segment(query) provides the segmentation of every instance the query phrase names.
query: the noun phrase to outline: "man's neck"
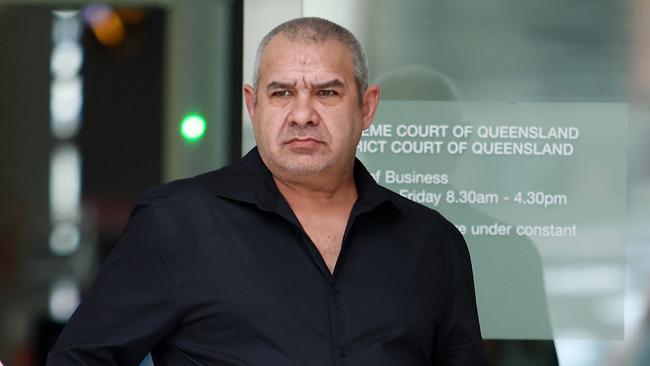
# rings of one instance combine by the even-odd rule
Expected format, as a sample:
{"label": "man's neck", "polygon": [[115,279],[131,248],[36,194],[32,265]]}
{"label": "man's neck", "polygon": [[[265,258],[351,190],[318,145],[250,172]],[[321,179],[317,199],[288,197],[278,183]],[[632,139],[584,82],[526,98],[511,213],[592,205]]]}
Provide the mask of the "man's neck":
{"label": "man's neck", "polygon": [[349,210],[357,199],[357,191],[353,176],[352,169],[340,175],[327,174],[328,177],[337,177],[328,179],[321,176],[292,176],[272,175],[278,189],[287,201],[294,212],[299,215],[324,214],[334,214],[337,212]]}

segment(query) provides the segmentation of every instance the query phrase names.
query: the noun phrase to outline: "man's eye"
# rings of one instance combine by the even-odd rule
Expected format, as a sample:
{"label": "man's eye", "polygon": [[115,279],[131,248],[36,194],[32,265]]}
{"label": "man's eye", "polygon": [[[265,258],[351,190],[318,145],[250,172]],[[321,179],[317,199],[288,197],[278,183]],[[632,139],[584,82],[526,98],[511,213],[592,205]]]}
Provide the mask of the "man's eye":
{"label": "man's eye", "polygon": [[286,97],[291,95],[290,91],[286,90],[279,90],[274,92],[270,95],[273,97]]}
{"label": "man's eye", "polygon": [[338,94],[337,92],[333,90],[329,90],[325,89],[326,90],[319,90],[318,93],[319,96],[334,96]]}

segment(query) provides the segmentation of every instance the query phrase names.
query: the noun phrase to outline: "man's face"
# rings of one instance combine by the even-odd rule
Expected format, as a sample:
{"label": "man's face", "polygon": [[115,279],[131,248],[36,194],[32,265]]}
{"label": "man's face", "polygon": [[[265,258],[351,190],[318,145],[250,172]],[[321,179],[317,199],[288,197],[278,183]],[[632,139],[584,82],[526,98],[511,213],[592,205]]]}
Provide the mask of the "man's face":
{"label": "man's face", "polygon": [[[375,91],[374,103],[359,103],[351,52],[337,40],[327,40],[323,42],[309,43],[290,40],[280,33],[268,42],[260,63],[260,76],[257,91],[249,85],[245,86],[246,105],[252,121],[257,145],[265,164],[273,171],[279,169],[291,174],[302,175],[336,170],[351,165],[362,130],[370,126],[378,97],[378,90],[376,86],[368,89]],[[364,93],[364,100],[368,99]]]}

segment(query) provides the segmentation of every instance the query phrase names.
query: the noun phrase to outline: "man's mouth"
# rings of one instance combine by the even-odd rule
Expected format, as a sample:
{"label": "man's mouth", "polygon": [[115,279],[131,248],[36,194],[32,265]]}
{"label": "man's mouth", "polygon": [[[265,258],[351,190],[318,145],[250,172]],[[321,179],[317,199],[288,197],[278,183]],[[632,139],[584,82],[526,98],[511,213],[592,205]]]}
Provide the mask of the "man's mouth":
{"label": "man's mouth", "polygon": [[313,137],[294,137],[285,142],[285,146],[291,149],[295,152],[311,152],[319,148],[323,142]]}
{"label": "man's mouth", "polygon": [[285,143],[290,144],[297,144],[318,143],[322,143],[322,141],[312,137],[295,137],[290,139]]}

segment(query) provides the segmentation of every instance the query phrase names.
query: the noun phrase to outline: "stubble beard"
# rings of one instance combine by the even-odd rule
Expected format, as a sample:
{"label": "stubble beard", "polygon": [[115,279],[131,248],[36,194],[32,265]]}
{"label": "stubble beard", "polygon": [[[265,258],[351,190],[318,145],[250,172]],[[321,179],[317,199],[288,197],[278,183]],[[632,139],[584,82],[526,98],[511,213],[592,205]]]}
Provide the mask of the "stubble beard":
{"label": "stubble beard", "polygon": [[[335,164],[336,159],[326,143],[329,139],[328,133],[319,126],[308,125],[306,126],[290,126],[281,132],[277,140],[277,148],[273,151],[267,151],[269,157],[277,167],[293,175],[300,176],[304,176],[321,172]],[[295,137],[310,137],[315,139],[321,141],[324,145],[312,151],[292,148],[285,144]]]}
{"label": "stubble beard", "polygon": [[[335,159],[324,152],[318,151],[307,153],[303,153],[291,151],[285,151],[283,152],[279,152],[272,159],[277,166],[291,174],[299,176],[304,176],[321,172],[334,165]],[[286,146],[285,150],[289,150]]]}

